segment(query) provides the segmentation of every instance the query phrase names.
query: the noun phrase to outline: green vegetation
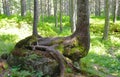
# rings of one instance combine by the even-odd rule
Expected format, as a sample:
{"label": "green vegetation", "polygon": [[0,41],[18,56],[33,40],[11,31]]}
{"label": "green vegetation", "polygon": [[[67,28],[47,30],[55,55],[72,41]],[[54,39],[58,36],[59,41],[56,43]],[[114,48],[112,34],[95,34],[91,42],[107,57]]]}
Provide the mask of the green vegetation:
{"label": "green vegetation", "polygon": [[[91,75],[95,75],[93,74],[100,75],[100,77],[108,77],[112,75],[117,77],[120,76],[120,25],[120,21],[117,21],[114,25],[111,20],[110,25],[109,37],[108,40],[103,41],[102,39],[104,24],[104,17],[97,17],[91,16],[90,23],[91,44],[90,52],[89,53],[86,57],[81,60],[82,62],[81,67],[82,65],[82,69],[89,73]],[[8,17],[4,15],[0,15],[0,55],[3,53],[9,53],[13,48],[16,42],[32,34],[32,17],[29,13],[27,16],[23,18],[19,16],[12,16]],[[53,37],[54,36],[66,36],[71,34],[71,30],[69,22],[69,17],[65,16],[63,16],[63,32],[61,33],[59,29],[59,23],[57,28],[54,25],[55,18],[53,16],[47,17],[48,16],[44,17],[44,21],[43,23],[41,19],[38,25],[38,30],[40,35],[45,36]],[[17,71],[20,69],[17,67],[11,69],[12,73],[12,77],[16,76],[25,77],[34,74],[34,71],[32,74],[28,71]],[[42,73],[41,72],[37,72],[38,77],[42,77]],[[69,68],[68,71],[70,70]]]}

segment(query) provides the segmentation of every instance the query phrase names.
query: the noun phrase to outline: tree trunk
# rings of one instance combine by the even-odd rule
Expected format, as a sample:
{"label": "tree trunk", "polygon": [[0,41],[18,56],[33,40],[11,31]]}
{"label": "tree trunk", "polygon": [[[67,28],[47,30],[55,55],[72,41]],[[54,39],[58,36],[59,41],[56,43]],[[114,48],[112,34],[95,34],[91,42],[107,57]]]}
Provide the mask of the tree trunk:
{"label": "tree trunk", "polygon": [[44,21],[44,14],[43,5],[43,1],[41,0],[40,1],[41,13],[40,11],[41,14],[41,18],[43,24]]}
{"label": "tree trunk", "polygon": [[117,18],[117,14],[118,6],[118,0],[114,0],[113,3],[114,3],[113,6],[113,23],[115,23]]}
{"label": "tree trunk", "polygon": [[21,0],[21,16],[25,16],[26,12],[26,0]]}
{"label": "tree trunk", "polygon": [[95,0],[95,16],[100,16],[100,9],[101,11],[100,7],[100,3],[101,5],[100,0]]}
{"label": "tree trunk", "polygon": [[49,14],[47,12],[47,0],[42,1],[44,2],[44,15],[45,15]]}
{"label": "tree trunk", "polygon": [[76,17],[77,12],[76,14],[77,10],[75,9],[77,9],[76,0],[70,0],[70,20],[71,28],[71,32],[75,32],[76,28],[76,23],[77,17],[76,19],[77,15]]}
{"label": "tree trunk", "polygon": [[54,5],[54,11],[55,23],[55,27],[59,26],[58,25],[58,21],[57,10],[57,0],[53,0],[54,2],[53,1]]}
{"label": "tree trunk", "polygon": [[51,14],[50,10],[51,11],[50,7],[51,3],[51,2],[52,1],[48,0],[47,5],[49,6],[47,8],[48,12],[48,16],[52,15]]}
{"label": "tree trunk", "polygon": [[99,9],[98,7],[99,14],[97,15],[101,16],[101,0],[97,0],[99,1]]}
{"label": "tree trunk", "polygon": [[2,1],[0,0],[0,14],[2,14]]}
{"label": "tree trunk", "polygon": [[79,44],[84,47],[82,48],[85,49],[84,52],[85,55],[83,56],[86,56],[89,50],[90,44],[90,40],[89,25],[89,0],[77,0],[77,21],[76,30],[73,34],[72,36],[77,36]]}
{"label": "tree trunk", "polygon": [[64,5],[65,15],[67,15],[68,17],[69,13],[69,0],[65,0],[64,3]]}
{"label": "tree trunk", "polygon": [[70,12],[70,22],[71,28],[71,32],[75,32],[73,30],[73,0],[69,0],[70,10],[69,8]]}
{"label": "tree trunk", "polygon": [[5,15],[10,16],[10,11],[9,4],[8,0],[2,0],[3,4],[3,10]]}
{"label": "tree trunk", "polygon": [[118,0],[118,7],[117,16],[120,17],[120,0]]}
{"label": "tree trunk", "polygon": [[38,36],[37,26],[38,22],[38,17],[39,19],[38,14],[38,0],[34,0],[34,15],[33,28],[33,35]]}
{"label": "tree trunk", "polygon": [[60,30],[62,33],[62,0],[60,0]]}
{"label": "tree trunk", "polygon": [[107,40],[108,36],[109,26],[109,11],[110,5],[109,4],[109,0],[106,0],[105,3],[105,23],[104,27],[103,40]]}

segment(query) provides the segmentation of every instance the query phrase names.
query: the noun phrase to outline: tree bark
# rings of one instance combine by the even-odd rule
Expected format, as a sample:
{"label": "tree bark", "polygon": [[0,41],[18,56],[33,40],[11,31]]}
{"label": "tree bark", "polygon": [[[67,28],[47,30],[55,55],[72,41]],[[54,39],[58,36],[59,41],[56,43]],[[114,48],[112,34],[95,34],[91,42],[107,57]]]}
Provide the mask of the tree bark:
{"label": "tree bark", "polygon": [[44,14],[43,5],[43,1],[41,0],[40,1],[41,13],[40,11],[41,14],[41,18],[43,24],[44,21]]}
{"label": "tree bark", "polygon": [[2,14],[2,1],[0,0],[0,14]]}
{"label": "tree bark", "polygon": [[114,0],[113,3],[114,3],[113,6],[113,23],[115,23],[117,18],[117,14],[118,6],[118,0]]}
{"label": "tree bark", "polygon": [[25,0],[21,0],[21,16],[25,16],[26,10],[26,1]]}
{"label": "tree bark", "polygon": [[54,11],[55,23],[55,27],[59,26],[58,25],[58,21],[57,10],[57,0],[53,0],[54,2],[53,1],[54,5]]}
{"label": "tree bark", "polygon": [[60,0],[60,30],[62,33],[62,0]]}
{"label": "tree bark", "polygon": [[74,34],[73,35],[73,36],[77,36],[79,40],[79,44],[81,44],[83,46],[85,50],[85,52],[86,56],[89,50],[90,44],[90,40],[89,25],[89,0],[77,0],[77,21],[76,30]]}
{"label": "tree bark", "polygon": [[109,11],[110,5],[109,4],[109,0],[106,0],[105,3],[105,23],[104,27],[103,40],[107,40],[108,38],[109,25]]}
{"label": "tree bark", "polygon": [[38,36],[37,26],[38,22],[38,17],[39,19],[38,14],[38,0],[34,0],[34,15],[33,28],[33,35]]}
{"label": "tree bark", "polygon": [[51,2],[52,1],[48,0],[47,5],[49,6],[47,8],[48,12],[48,16],[52,15],[51,14],[50,10],[51,12],[51,6],[50,8],[51,4]]}
{"label": "tree bark", "polygon": [[117,16],[120,17],[120,0],[118,0],[118,7]]}
{"label": "tree bark", "polygon": [[71,32],[75,32],[76,28],[76,21],[77,20],[76,16],[77,18],[76,13],[77,15],[76,10],[77,12],[76,8],[77,10],[76,0],[72,0],[68,1],[71,3],[69,3],[70,7],[70,20],[71,28]]}
{"label": "tree bark", "polygon": [[100,4],[101,4],[100,0],[95,0],[95,16],[100,16],[101,9],[100,8]]}

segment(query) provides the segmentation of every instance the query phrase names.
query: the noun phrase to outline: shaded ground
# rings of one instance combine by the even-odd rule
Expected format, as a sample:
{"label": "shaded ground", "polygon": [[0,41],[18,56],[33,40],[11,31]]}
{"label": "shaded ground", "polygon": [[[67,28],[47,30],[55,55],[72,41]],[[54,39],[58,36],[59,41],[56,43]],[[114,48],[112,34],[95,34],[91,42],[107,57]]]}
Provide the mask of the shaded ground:
{"label": "shaded ground", "polygon": [[[0,62],[0,77],[6,77],[11,76],[13,72],[11,72],[11,69],[13,68],[8,67],[10,68],[6,68],[5,64],[6,65],[5,61],[4,60],[4,63]],[[102,77],[100,76],[89,73],[85,71],[84,70],[81,74],[79,73],[73,74],[75,73],[65,73],[65,76],[63,77]],[[104,68],[98,65],[94,64],[93,66],[95,70],[101,74],[105,73],[109,70],[106,68]],[[117,77],[119,76],[107,74],[106,73],[105,77]],[[33,76],[24,76],[27,77],[35,77]],[[2,65],[3,65],[3,66],[2,67]],[[104,76],[103,75],[103,77],[104,77]]]}

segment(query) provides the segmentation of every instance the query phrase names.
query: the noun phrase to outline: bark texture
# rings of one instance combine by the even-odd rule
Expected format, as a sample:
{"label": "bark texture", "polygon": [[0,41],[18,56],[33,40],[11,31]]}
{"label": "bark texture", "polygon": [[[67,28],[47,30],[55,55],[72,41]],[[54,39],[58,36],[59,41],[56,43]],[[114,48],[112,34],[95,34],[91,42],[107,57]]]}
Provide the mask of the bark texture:
{"label": "bark texture", "polygon": [[105,3],[105,21],[104,30],[103,39],[106,40],[107,40],[108,36],[109,26],[109,8],[110,10],[109,0],[106,0]]}
{"label": "bark texture", "polygon": [[34,15],[33,28],[33,35],[38,36],[37,26],[38,22],[38,17],[39,19],[38,14],[38,0],[34,0]]}

